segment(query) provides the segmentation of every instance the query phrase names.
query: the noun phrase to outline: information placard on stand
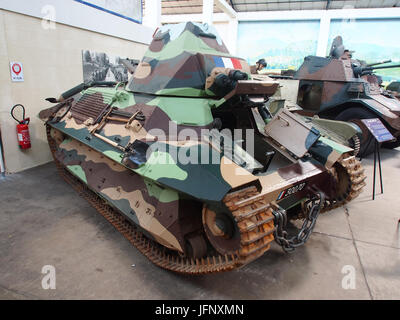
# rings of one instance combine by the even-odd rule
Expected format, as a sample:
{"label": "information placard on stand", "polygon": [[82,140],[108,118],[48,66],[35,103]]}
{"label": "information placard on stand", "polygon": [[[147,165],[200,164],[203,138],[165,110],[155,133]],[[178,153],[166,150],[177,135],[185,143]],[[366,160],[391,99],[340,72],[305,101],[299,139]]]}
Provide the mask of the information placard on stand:
{"label": "information placard on stand", "polygon": [[[378,155],[378,161],[380,178],[381,192],[382,194],[383,192],[382,173],[380,156],[379,143],[381,143],[396,140],[393,136],[384,125],[379,118],[375,118],[371,119],[363,119],[361,120],[367,128],[371,133],[375,141],[374,160],[374,164],[373,187],[373,191],[372,200],[376,199],[375,198],[375,192],[376,170],[376,160]],[[371,143],[371,141],[368,142]],[[368,145],[367,148],[368,150]]]}

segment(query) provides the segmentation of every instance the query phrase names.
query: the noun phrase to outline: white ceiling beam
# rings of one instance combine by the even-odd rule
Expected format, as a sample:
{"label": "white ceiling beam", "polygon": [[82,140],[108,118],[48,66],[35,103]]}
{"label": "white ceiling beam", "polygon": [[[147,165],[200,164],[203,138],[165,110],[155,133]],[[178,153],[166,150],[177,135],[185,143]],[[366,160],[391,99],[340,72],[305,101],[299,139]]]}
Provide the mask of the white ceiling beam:
{"label": "white ceiling beam", "polygon": [[237,12],[239,22],[240,21],[250,21],[281,20],[318,20],[325,15],[331,19],[350,18],[359,19],[368,18],[400,18],[400,8],[396,8],[390,7],[392,8],[354,9],[322,10],[315,10],[271,11],[243,12]]}
{"label": "white ceiling beam", "polygon": [[226,1],[222,0],[213,0],[215,1],[215,5],[225,13],[231,18],[233,19],[237,19],[237,13]]}
{"label": "white ceiling beam", "polygon": [[[339,19],[343,18],[347,19],[354,18],[400,18],[400,8],[395,8],[390,8],[358,9],[321,10],[310,10],[288,11],[269,11],[247,12],[237,12],[237,17],[239,21],[247,21],[288,20],[320,20],[322,16],[331,19]],[[175,14],[173,15],[162,15],[162,23],[173,23],[189,21],[195,21],[202,22],[202,14]],[[220,22],[229,21],[230,17],[225,13],[213,13],[213,21]]]}

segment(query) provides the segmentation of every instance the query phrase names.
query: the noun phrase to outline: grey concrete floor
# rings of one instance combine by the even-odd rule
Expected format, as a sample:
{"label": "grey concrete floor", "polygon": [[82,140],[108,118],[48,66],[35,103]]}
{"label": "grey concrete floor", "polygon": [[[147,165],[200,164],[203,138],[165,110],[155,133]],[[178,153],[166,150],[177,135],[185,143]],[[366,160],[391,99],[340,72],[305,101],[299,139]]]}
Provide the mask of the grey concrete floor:
{"label": "grey concrete floor", "polygon": [[[367,187],[361,196],[346,206],[320,216],[313,234],[307,244],[291,254],[286,254],[275,244],[263,257],[239,270],[227,273],[202,276],[182,276],[161,269],[153,265],[124,239],[120,234],[83,199],[78,196],[58,175],[53,163],[48,164],[0,179],[0,299],[400,299],[400,237],[397,222],[400,217],[400,150],[388,150],[382,149],[384,193],[371,202],[372,184],[373,156],[364,159],[363,164],[367,172]],[[43,276],[41,270],[44,265],[53,265],[56,270],[56,290],[44,290],[41,285]],[[355,288],[343,289],[342,282],[346,270],[355,270]]]}

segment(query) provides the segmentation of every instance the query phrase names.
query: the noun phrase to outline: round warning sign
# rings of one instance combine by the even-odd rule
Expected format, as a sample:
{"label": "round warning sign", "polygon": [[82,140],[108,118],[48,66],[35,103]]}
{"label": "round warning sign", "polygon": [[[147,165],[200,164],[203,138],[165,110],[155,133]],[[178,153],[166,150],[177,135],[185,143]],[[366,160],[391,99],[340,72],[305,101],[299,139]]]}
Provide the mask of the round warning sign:
{"label": "round warning sign", "polygon": [[23,72],[22,63],[18,62],[10,62],[11,72],[11,77],[12,81],[17,82],[24,81]]}
{"label": "round warning sign", "polygon": [[12,66],[12,69],[14,73],[18,75],[21,71],[22,69],[20,64],[16,63],[15,62]]}

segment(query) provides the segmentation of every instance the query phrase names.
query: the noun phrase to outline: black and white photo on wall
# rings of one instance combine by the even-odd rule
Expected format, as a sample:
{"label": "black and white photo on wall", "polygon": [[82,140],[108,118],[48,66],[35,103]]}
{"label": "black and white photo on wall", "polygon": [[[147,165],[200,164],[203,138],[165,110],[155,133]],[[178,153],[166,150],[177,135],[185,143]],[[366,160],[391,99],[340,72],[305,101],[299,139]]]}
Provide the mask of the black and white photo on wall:
{"label": "black and white photo on wall", "polygon": [[90,50],[82,50],[83,79],[85,82],[90,81],[115,81],[119,82],[128,81],[129,74],[133,72],[136,65],[138,61],[136,60],[110,55],[103,52],[97,52]]}

